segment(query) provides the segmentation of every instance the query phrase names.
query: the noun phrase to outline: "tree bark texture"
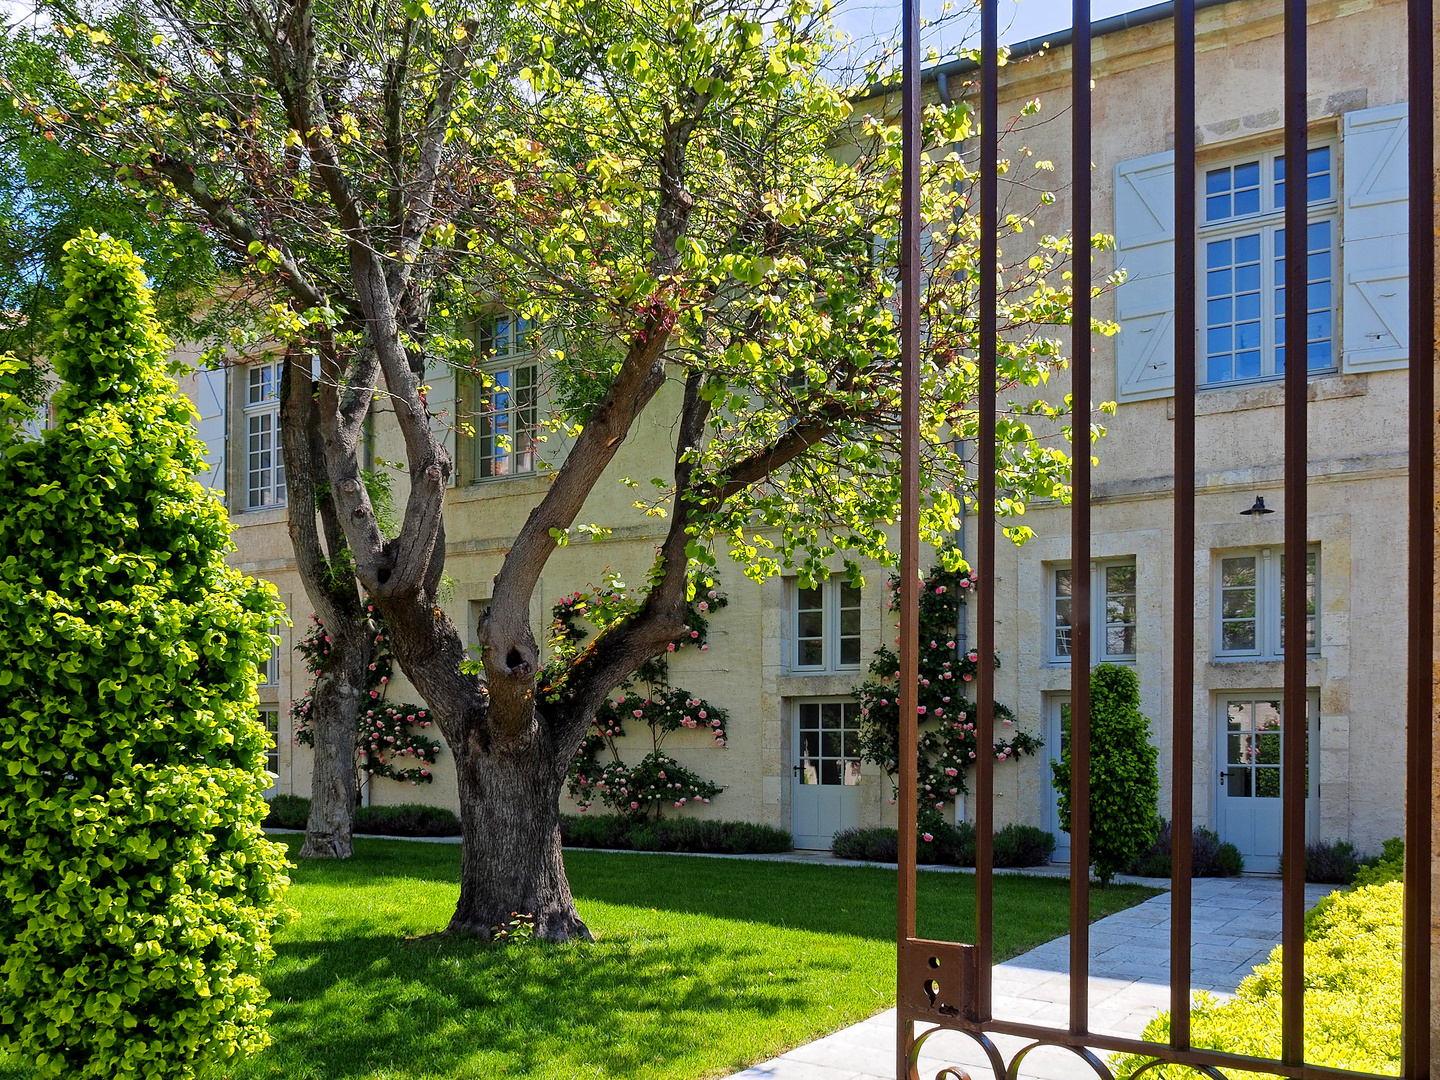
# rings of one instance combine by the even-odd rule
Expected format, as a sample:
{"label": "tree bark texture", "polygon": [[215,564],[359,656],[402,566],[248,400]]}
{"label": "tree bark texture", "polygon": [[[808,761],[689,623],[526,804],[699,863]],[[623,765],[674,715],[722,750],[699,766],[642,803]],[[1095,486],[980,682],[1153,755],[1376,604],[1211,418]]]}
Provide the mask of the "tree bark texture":
{"label": "tree bark texture", "polygon": [[487,937],[519,916],[533,917],[535,936],[550,942],[593,938],[577,913],[562,862],[559,822],[559,796],[568,757],[559,760],[548,740],[539,737],[526,746],[511,746],[502,753],[467,752],[456,756],[463,837],[460,898],[447,932],[476,934]]}
{"label": "tree bark texture", "polygon": [[353,854],[352,834],[356,791],[356,737],[359,711],[365,702],[365,675],[372,651],[373,633],[352,574],[344,567],[345,537],[329,497],[317,493],[316,477],[324,477],[324,446],[320,438],[314,385],[304,359],[293,354],[287,355],[281,389],[281,434],[289,491],[287,523],[301,581],[329,640],[329,653],[312,689],[309,722],[314,741],[310,809],[301,857],[348,858]]}
{"label": "tree bark texture", "polygon": [[329,626],[332,652],[318,675],[312,693],[310,717],[314,741],[310,809],[306,827],[306,839],[299,855],[306,858],[349,858],[353,853],[353,819],[357,796],[356,734],[359,709],[363,705],[366,666],[369,656],[370,629],[362,626],[357,642],[351,633],[338,638]]}

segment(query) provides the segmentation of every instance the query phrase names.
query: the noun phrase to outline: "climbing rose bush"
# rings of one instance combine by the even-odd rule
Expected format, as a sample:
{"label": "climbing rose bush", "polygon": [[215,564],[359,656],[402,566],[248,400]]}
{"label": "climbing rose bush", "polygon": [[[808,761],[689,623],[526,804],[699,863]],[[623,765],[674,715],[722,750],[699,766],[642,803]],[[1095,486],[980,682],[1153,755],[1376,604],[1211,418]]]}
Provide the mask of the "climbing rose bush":
{"label": "climbing rose bush", "polygon": [[[583,813],[598,802],[629,818],[658,818],[665,807],[676,809],[695,803],[707,804],[724,789],[681,764],[662,749],[666,736],[681,730],[705,731],[718,748],[727,746],[727,711],[669,683],[669,657],[683,648],[707,649],[708,615],[728,604],[712,575],[692,582],[686,632],[668,646],[666,656],[648,661],[620,689],[620,696],[600,706],[591,729],[570,765],[566,790]],[[627,613],[637,601],[618,578],[609,574],[601,586],[563,598],[554,606],[550,642],[553,666],[578,653],[587,632],[582,622],[601,628]],[[625,763],[622,756],[627,724],[644,725],[650,733],[651,751],[633,766]]]}
{"label": "climbing rose bush", "polygon": [[[372,606],[367,609],[374,631],[371,662],[366,674],[365,686],[370,704],[357,715],[357,751],[361,766],[369,775],[414,784],[433,782],[433,767],[441,750],[441,742],[429,734],[435,724],[424,706],[389,702],[387,696],[395,662],[384,623]],[[314,682],[331,650],[331,641],[318,617],[311,614],[311,629],[297,647]],[[314,747],[314,732],[311,722],[312,690],[307,690],[302,697],[291,702],[296,744]]]}
{"label": "climbing rose bush", "polygon": [[[979,664],[977,652],[961,650],[956,634],[962,604],[975,591],[975,578],[962,570],[946,570],[943,563],[930,568],[922,584],[919,605],[920,650],[917,707],[919,725],[917,789],[920,842],[930,843],[940,826],[953,819],[953,802],[968,791],[967,775],[980,754],[973,692]],[[898,793],[899,724],[899,655],[893,648],[884,645],[876,651],[866,681],[853,691],[861,706],[860,751],[864,761],[882,766]],[[994,705],[995,739],[991,751],[999,762],[1035,753],[1043,744],[1039,738],[1018,728],[1012,710],[997,701]],[[890,611],[899,612],[899,580],[890,578]]]}
{"label": "climbing rose bush", "polygon": [[188,1080],[265,1046],[266,994],[260,980],[286,888],[284,849],[262,835],[268,734],[256,707],[257,666],[271,651],[270,627],[285,617],[275,591],[227,566],[231,527],[224,507],[192,478],[205,463],[187,399],[178,396],[139,261],[123,243],[87,232],[66,245],[64,281],[68,296],[47,351],[57,377],[54,425],[39,438],[26,438],[0,408],[0,687],[0,745],[6,749],[0,786],[0,1057],[24,1060],[40,1078]]}

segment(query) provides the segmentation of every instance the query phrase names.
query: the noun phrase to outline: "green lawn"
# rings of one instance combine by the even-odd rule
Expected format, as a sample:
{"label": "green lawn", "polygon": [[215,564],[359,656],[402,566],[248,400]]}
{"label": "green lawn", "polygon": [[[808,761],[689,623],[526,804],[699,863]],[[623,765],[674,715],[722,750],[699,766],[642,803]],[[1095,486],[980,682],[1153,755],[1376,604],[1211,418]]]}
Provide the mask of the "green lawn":
{"label": "green lawn", "polygon": [[[268,983],[274,996],[271,1049],[229,1074],[237,1080],[278,1077],[296,1080],[474,1078],[685,1080],[722,1076],[872,1014],[894,1002],[895,874],[880,869],[581,851],[566,852],[568,874],[582,914],[599,939],[593,944],[499,946],[427,936],[445,927],[458,892],[459,847],[399,841],[356,841],[356,858],[344,864],[306,864],[295,871],[289,901],[301,916],[280,934]],[[997,961],[1066,932],[1067,881],[1003,876],[995,880]],[[973,876],[922,872],[919,877],[919,933],[926,937],[964,940],[973,926]],[[1153,896],[1153,889],[1116,887],[1091,893],[1096,918]],[[287,837],[293,857],[302,838]]]}

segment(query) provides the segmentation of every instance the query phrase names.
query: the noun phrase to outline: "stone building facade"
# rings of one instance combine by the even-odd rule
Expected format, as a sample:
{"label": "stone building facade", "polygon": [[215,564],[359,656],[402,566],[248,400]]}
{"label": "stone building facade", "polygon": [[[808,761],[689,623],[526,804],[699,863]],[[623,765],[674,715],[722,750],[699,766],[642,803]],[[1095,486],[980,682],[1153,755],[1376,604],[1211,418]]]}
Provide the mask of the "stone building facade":
{"label": "stone building facade", "polygon": [[[1405,273],[1405,72],[1394,60],[1406,30],[1400,0],[1318,0],[1310,5],[1310,153],[1305,184],[1310,207],[1310,536],[1314,559],[1305,576],[1315,611],[1309,679],[1310,835],[1372,850],[1402,829],[1403,799],[1406,410]],[[1241,846],[1251,870],[1274,869],[1278,850],[1278,740],[1295,726],[1279,713],[1282,460],[1275,247],[1281,195],[1281,7],[1270,0],[1201,3],[1198,54],[1201,388],[1197,405],[1195,818]],[[1097,316],[1119,322],[1119,336],[1096,339],[1094,398],[1119,403],[1097,450],[1093,520],[1096,660],[1134,664],[1162,756],[1162,808],[1168,801],[1173,405],[1171,24],[1163,5],[1095,25],[1094,226],[1117,237],[1116,251],[1096,253],[1097,277],[1123,266],[1129,280],[1097,300]],[[727,789],[710,804],[682,811],[792,828],[800,846],[823,846],[838,827],[894,822],[890,781],[873,767],[834,769],[837,783],[813,783],[804,740],[818,711],[853,724],[847,701],[874,649],[892,634],[884,569],[871,565],[858,598],[835,580],[815,594],[782,577],[756,585],[732,565],[720,571],[729,606],[712,620],[710,650],[676,657],[674,681],[730,711],[730,742],[719,749],[702,732],[678,732],[666,746],[679,760]],[[305,688],[291,649],[310,613],[289,548],[269,373],[261,366],[198,373],[187,381],[216,467],[209,480],[230,502],[241,568],[274,581],[292,613],[261,700],[277,727],[277,791],[308,793],[310,756],[292,742],[287,704]],[[1002,542],[996,562],[1000,697],[1047,745],[1040,755],[997,766],[998,819],[1056,827],[1049,770],[1068,689],[1068,509],[1034,504],[1025,518],[1037,537],[1019,549]],[[481,430],[456,444],[457,480],[447,502],[447,571],[454,584],[450,615],[472,634],[505,551],[548,482],[543,466],[566,453],[563,437],[540,439],[533,411],[543,406],[544,376],[502,316],[496,368],[505,396],[492,402],[517,444],[506,453]],[[646,480],[671,454],[679,386],[668,386],[652,403],[580,517],[613,530],[603,542],[573,542],[550,559],[532,611],[538,631],[549,621],[550,603],[613,572],[637,582],[650,564],[661,524],[637,510],[622,477]],[[1058,39],[1021,45],[1001,74],[1001,115],[1020,117],[1024,102],[1039,98],[1040,112],[1016,121],[1005,150],[1025,146],[1054,163],[1058,198],[1040,227],[1062,229],[1067,219],[1069,49]],[[427,787],[373,781],[363,796],[376,804],[421,800],[454,806],[456,794],[446,752]],[[437,373],[431,402],[473,412],[476,390]],[[404,456],[381,409],[371,450],[381,460]],[[947,94],[973,93],[965,64],[943,67]],[[1259,496],[1278,514],[1243,516]],[[899,103],[876,96],[861,105],[888,111]],[[418,701],[412,689],[396,685],[391,696]]]}

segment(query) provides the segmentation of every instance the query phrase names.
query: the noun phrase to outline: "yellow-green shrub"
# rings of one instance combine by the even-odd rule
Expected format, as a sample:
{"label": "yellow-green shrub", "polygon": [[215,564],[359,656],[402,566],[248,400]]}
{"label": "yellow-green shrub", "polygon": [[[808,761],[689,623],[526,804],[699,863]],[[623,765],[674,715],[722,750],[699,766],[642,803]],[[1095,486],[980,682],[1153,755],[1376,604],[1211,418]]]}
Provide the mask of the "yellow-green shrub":
{"label": "yellow-green shrub", "polygon": [[[1394,882],[1333,894],[1328,905],[1313,922],[1305,945],[1305,1060],[1312,1064],[1397,1076],[1400,1064],[1402,883]],[[1192,1045],[1275,1060],[1280,1056],[1281,949],[1276,947],[1270,958],[1241,983],[1233,1000],[1221,1002],[1209,994],[1197,993],[1192,1014]],[[1165,1044],[1170,1034],[1170,1014],[1162,1013],[1145,1028],[1144,1039]],[[1149,1058],[1118,1054],[1112,1062],[1116,1077],[1126,1077]],[[1178,1080],[1195,1076],[1192,1070],[1163,1065],[1150,1073]],[[1266,1075],[1225,1069],[1232,1080]]]}
{"label": "yellow-green shrub", "polygon": [[56,422],[40,439],[22,438],[12,422],[0,438],[0,887],[0,1052],[30,1063],[40,1077],[183,1078],[264,1043],[265,993],[259,980],[287,882],[281,849],[263,838],[266,732],[255,711],[256,664],[270,652],[268,630],[284,613],[273,591],[226,566],[230,527],[223,507],[191,478],[204,459],[191,424],[192,410],[167,374],[167,342],[155,321],[139,262],[124,244],[88,233],[67,245],[66,300],[49,353],[60,384],[54,398]]}

